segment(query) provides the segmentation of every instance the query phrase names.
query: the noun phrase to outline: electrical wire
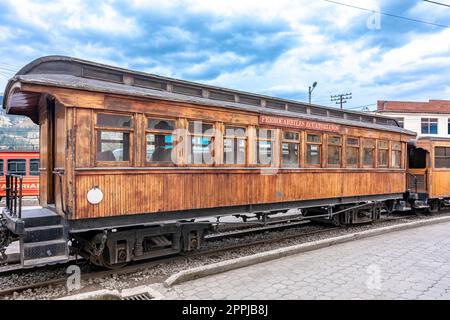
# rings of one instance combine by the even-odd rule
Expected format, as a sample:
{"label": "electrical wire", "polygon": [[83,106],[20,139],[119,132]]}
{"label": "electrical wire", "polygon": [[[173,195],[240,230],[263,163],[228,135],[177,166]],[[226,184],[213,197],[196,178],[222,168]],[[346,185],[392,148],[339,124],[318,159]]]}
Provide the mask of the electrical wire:
{"label": "electrical wire", "polygon": [[331,0],[323,0],[323,1],[335,4],[353,8],[365,11],[374,13],[378,13],[382,15],[391,17],[405,20],[413,22],[425,24],[443,28],[447,28],[450,29],[449,25],[440,24],[427,21],[425,21],[413,18],[406,17],[398,15],[380,11],[372,10],[374,9],[369,9],[352,5],[339,2]]}
{"label": "electrical wire", "polygon": [[450,7],[450,4],[447,4],[439,2],[427,0],[424,0],[422,1],[430,3],[443,6]]}

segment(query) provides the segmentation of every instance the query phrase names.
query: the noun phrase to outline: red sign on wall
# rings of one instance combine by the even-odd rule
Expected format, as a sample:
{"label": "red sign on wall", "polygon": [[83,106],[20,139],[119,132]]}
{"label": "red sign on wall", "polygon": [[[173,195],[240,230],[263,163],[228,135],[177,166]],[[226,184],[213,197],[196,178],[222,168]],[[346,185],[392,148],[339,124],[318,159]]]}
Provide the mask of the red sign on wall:
{"label": "red sign on wall", "polygon": [[339,132],[340,126],[335,124],[329,123],[316,122],[302,119],[298,119],[285,117],[272,116],[264,115],[260,115],[259,124],[279,126],[301,129],[311,130],[326,131]]}

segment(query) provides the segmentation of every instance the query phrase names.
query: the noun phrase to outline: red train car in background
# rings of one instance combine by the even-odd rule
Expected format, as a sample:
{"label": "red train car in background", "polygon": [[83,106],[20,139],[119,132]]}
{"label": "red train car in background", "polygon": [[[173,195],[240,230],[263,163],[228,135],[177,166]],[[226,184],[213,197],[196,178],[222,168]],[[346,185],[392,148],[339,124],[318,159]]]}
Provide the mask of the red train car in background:
{"label": "red train car in background", "polygon": [[23,176],[23,183],[22,196],[39,196],[39,152],[33,151],[20,151],[0,150],[0,200],[7,195],[5,194],[6,184],[6,174],[17,174]]}

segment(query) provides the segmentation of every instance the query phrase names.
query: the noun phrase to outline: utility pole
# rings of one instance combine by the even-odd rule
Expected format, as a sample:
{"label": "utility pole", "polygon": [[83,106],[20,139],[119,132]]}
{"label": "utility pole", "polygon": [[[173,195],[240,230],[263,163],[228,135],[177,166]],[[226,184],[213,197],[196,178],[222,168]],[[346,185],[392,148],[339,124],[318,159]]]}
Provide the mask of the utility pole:
{"label": "utility pole", "polygon": [[343,104],[347,102],[347,100],[352,99],[352,93],[345,93],[347,94],[343,94],[333,95],[331,97],[331,101],[334,102],[335,102],[340,105],[340,109],[343,109]]}

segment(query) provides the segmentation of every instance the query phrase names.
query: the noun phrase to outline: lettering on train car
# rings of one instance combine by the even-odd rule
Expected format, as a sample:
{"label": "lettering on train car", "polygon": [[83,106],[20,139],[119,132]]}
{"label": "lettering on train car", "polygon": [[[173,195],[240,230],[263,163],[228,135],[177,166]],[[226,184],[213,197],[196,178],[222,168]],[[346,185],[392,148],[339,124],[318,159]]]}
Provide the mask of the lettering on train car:
{"label": "lettering on train car", "polygon": [[294,128],[315,130],[335,132],[339,132],[340,126],[335,124],[310,121],[301,119],[297,119],[285,117],[280,117],[264,115],[260,115],[259,120],[259,124],[273,125],[278,126]]}

